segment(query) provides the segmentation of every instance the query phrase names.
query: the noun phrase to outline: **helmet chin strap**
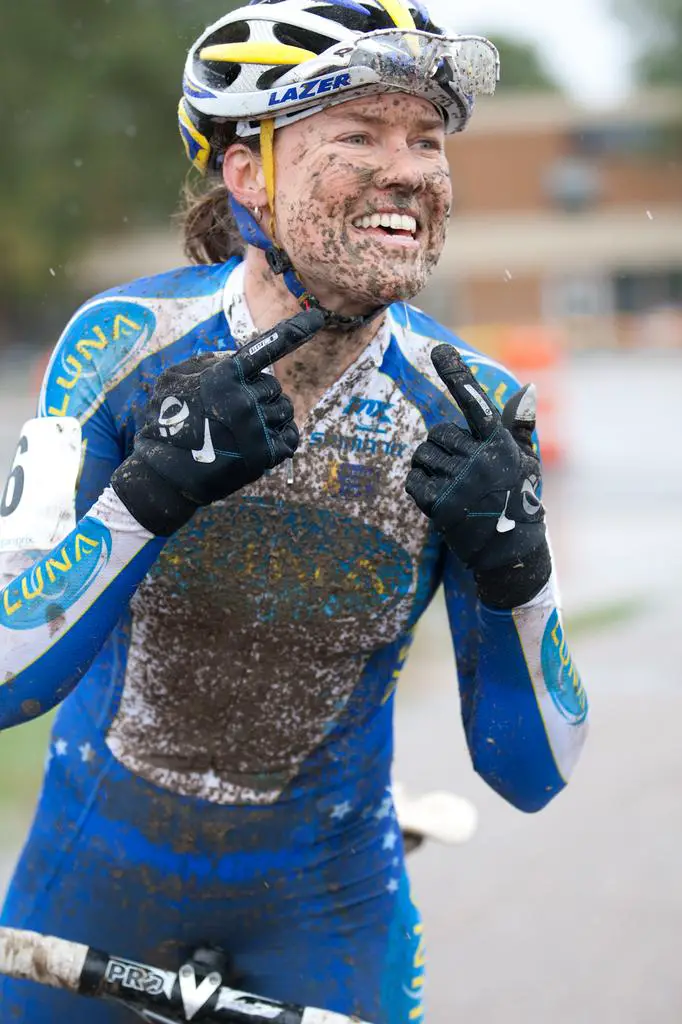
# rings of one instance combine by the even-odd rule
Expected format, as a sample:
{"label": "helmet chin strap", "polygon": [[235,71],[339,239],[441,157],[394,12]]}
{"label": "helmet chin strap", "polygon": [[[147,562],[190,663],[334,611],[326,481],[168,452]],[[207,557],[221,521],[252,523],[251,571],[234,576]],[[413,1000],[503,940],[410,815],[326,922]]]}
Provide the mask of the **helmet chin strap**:
{"label": "helmet chin strap", "polygon": [[261,122],[260,143],[265,183],[271,219],[271,238],[267,235],[250,211],[230,196],[230,205],[239,231],[245,242],[264,251],[269,267],[275,275],[281,275],[286,286],[304,311],[316,308],[324,315],[326,327],[349,331],[355,330],[370,322],[386,310],[386,303],[365,316],[344,316],[322,306],[320,302],[306,290],[296,272],[287,253],[276,242],[275,195],[274,119],[268,119]]}

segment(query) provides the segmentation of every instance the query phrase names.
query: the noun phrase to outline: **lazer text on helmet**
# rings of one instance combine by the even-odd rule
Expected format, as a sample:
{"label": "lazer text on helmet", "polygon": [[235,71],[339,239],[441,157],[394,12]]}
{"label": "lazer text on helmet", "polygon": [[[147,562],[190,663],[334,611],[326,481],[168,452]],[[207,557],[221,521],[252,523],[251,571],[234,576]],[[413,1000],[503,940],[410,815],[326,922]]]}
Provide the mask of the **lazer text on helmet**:
{"label": "lazer text on helmet", "polygon": [[310,98],[323,94],[333,92],[339,89],[347,88],[352,85],[351,75],[347,73],[337,75],[309,81],[297,86],[283,87],[270,93],[268,103],[269,107]]}

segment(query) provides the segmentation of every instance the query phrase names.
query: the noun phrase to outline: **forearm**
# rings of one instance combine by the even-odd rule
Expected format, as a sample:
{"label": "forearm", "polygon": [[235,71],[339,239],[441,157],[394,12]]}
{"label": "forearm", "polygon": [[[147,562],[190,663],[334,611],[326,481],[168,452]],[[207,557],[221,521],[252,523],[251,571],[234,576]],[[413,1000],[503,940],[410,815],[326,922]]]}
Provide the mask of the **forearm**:
{"label": "forearm", "polygon": [[45,713],[66,697],[85,673],[121,615],[133,593],[157,557],[165,540],[155,537],[138,524],[111,489],[107,488],[86,516],[78,522],[74,530],[51,551],[5,585],[0,593],[0,729],[5,729]]}
{"label": "forearm", "polygon": [[467,738],[474,766],[489,785],[515,806],[529,812],[541,809],[565,786],[578,759],[587,733],[587,699],[563,635],[552,579],[531,602],[508,611],[494,610],[479,604],[480,637],[479,656],[470,715],[467,721]]}

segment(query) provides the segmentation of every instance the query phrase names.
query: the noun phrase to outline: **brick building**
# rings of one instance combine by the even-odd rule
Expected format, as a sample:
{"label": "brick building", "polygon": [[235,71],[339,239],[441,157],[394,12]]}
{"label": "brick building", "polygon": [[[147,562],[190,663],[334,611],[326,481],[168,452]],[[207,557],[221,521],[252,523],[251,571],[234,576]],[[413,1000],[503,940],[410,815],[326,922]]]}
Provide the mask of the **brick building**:
{"label": "brick building", "polygon": [[446,253],[431,285],[421,298],[431,312],[486,345],[486,335],[508,325],[557,325],[574,346],[682,345],[682,93],[657,91],[634,95],[619,109],[597,110],[580,108],[561,96],[499,96],[480,103],[468,132],[451,138],[448,143],[455,195],[455,207]]}

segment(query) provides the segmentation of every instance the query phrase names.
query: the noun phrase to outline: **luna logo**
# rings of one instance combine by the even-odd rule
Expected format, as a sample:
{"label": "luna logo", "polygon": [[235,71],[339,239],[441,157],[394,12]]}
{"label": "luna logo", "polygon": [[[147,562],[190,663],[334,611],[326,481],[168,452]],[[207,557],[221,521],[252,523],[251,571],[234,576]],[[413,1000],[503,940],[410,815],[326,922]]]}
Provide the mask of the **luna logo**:
{"label": "luna logo", "polygon": [[550,617],[544,632],[541,650],[541,659],[543,672],[548,691],[556,707],[562,716],[573,724],[579,724],[586,718],[588,710],[587,698],[581,680],[572,660],[556,609]]}
{"label": "luna logo", "polygon": [[413,969],[414,973],[410,987],[403,985],[403,992],[407,998],[415,1004],[410,1008],[408,1016],[409,1021],[417,1021],[422,1019],[424,1015],[423,997],[424,973],[426,961],[423,931],[423,925],[418,921],[413,930],[413,935],[417,942],[417,948],[413,960]]}
{"label": "luna logo", "polygon": [[411,630],[407,639],[399,648],[397,661],[392,671],[390,680],[381,701],[382,706],[387,703],[397,688],[398,684],[405,662],[413,641],[414,634]]}
{"label": "luna logo", "polygon": [[350,74],[344,73],[338,75],[309,81],[299,85],[272,91],[269,97],[268,106],[273,107],[315,97],[319,95],[332,92],[350,87],[352,83]]}
{"label": "luna logo", "polygon": [[61,544],[4,589],[0,603],[0,625],[16,630],[31,629],[41,626],[55,617],[57,610],[62,613],[74,605],[89,588],[109,561],[112,543],[110,531],[97,519],[85,517],[78,526]]}
{"label": "luna logo", "polygon": [[86,310],[76,317],[66,330],[50,370],[45,395],[45,410],[49,416],[79,416],[96,400],[99,383],[94,390],[84,382],[95,375],[98,381],[115,379],[118,369],[137,352],[142,353],[156,326],[156,319],[152,311],[139,303],[119,300],[108,300]]}
{"label": "luna logo", "polygon": [[[413,567],[410,555],[379,528],[360,519],[342,516],[327,510],[294,506],[286,511],[255,500],[237,506],[203,510],[200,520],[188,525],[185,537],[192,537],[194,546],[201,551],[203,534],[213,525],[240,542],[215,549],[210,545],[204,571],[207,585],[220,593],[226,579],[232,580],[231,597],[242,610],[247,601],[260,623],[285,618],[294,622],[329,621],[355,616],[363,617],[388,612],[412,593]],[[170,575],[185,591],[195,585],[193,580],[179,575],[176,567],[183,542],[171,539],[151,571],[152,575]],[[254,598],[253,594],[263,594],[265,598]]]}

